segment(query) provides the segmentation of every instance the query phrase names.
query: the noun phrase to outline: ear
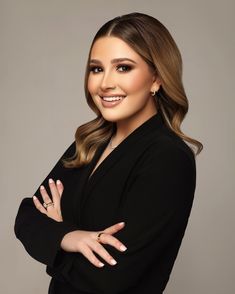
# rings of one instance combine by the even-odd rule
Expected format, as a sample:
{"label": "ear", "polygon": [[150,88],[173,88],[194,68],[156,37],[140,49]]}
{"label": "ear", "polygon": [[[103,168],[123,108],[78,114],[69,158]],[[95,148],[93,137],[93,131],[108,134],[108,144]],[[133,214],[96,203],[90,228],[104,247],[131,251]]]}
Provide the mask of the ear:
{"label": "ear", "polygon": [[159,77],[155,76],[153,78],[153,82],[151,88],[151,92],[157,92],[159,89],[161,85],[161,82]]}

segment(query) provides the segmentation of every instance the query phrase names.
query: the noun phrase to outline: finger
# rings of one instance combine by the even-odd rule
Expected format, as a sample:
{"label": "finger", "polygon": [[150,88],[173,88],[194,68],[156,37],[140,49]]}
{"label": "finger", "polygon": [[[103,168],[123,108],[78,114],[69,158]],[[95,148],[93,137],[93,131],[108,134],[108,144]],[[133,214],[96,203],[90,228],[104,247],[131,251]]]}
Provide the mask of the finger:
{"label": "finger", "polygon": [[[47,192],[44,186],[42,184],[40,187],[40,192],[42,196],[44,203],[48,203],[52,202],[52,201],[48,194],[47,193]],[[46,209],[49,209],[54,206],[50,206]]]}
{"label": "finger", "polygon": [[58,181],[57,179],[56,184],[60,197],[61,198],[64,188],[64,187],[61,181],[59,179]]}
{"label": "finger", "polygon": [[94,266],[99,267],[99,268],[104,266],[105,265],[101,262],[100,261],[94,254],[91,249],[87,246],[86,249],[82,250],[81,252]]}
{"label": "finger", "polygon": [[47,214],[47,211],[43,206],[35,195],[33,197],[33,201],[37,209],[42,213]]}
{"label": "finger", "polygon": [[121,223],[118,223],[109,227],[104,230],[105,233],[113,235],[111,234],[113,234],[124,228],[125,224],[124,222],[119,222]]}
{"label": "finger", "polygon": [[112,246],[118,250],[123,252],[123,251],[127,250],[127,247],[115,237],[109,234],[104,233],[102,234],[101,234],[100,238],[100,242],[103,244],[108,244]]}
{"label": "finger", "polygon": [[117,262],[109,253],[101,244],[96,241],[93,241],[91,244],[91,246],[92,250],[98,254],[99,256],[103,258],[103,260],[104,260],[111,265],[116,265],[117,263]]}
{"label": "finger", "polygon": [[53,179],[50,178],[48,182],[49,182],[50,192],[51,190],[52,199],[54,203],[54,204],[57,208],[60,204],[60,195],[58,191],[57,186],[53,180]]}

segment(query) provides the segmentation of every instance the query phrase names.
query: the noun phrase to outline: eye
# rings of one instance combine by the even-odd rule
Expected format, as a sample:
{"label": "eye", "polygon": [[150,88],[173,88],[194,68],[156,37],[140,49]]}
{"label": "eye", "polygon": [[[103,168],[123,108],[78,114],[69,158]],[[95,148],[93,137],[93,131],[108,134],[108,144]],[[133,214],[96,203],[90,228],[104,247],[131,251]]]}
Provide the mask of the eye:
{"label": "eye", "polygon": [[94,73],[98,73],[102,71],[102,68],[97,66],[91,66],[89,69],[89,71]]}
{"label": "eye", "polygon": [[131,70],[133,68],[131,66],[127,65],[122,64],[124,65],[119,65],[117,66],[117,70],[120,72],[126,72]]}

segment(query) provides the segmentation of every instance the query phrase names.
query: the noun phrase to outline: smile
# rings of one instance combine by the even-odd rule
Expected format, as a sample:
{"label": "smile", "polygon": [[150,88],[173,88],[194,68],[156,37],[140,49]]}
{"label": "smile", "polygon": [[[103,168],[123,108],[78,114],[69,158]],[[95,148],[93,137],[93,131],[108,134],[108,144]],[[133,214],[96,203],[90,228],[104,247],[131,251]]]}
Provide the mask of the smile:
{"label": "smile", "polygon": [[125,96],[105,96],[100,98],[104,100],[104,101],[108,101],[109,102],[123,100],[121,99],[125,98]]}
{"label": "smile", "polygon": [[102,105],[105,108],[110,108],[114,107],[122,102],[126,96],[116,95],[118,96],[100,96]]}

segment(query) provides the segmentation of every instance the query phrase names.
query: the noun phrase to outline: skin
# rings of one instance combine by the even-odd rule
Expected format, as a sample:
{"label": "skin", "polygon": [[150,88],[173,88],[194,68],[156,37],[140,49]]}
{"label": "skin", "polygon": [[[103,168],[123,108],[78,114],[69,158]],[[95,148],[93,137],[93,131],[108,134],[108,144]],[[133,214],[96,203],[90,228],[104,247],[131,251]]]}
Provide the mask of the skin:
{"label": "skin", "polygon": [[[116,122],[117,131],[112,141],[114,145],[118,144],[134,130],[157,112],[156,106],[154,102],[154,97],[151,96],[151,92],[159,90],[160,82],[155,73],[142,58],[140,55],[135,52],[132,48],[119,38],[115,37],[102,37],[95,42],[91,51],[90,60],[90,72],[88,80],[88,90],[94,102],[104,118],[109,121]],[[115,96],[115,94],[120,94],[126,96],[120,104],[112,108],[106,108],[102,106],[101,100],[100,96]],[[131,60],[115,61],[120,58],[127,58]]]}
{"label": "skin", "polygon": [[[115,265],[117,262],[113,258],[101,244],[108,244],[114,247],[121,252],[127,249],[119,240],[112,235],[125,227],[125,223],[121,222],[107,228],[103,230],[104,234],[102,234],[100,238],[100,242],[97,241],[97,236],[101,231],[96,232],[92,231],[76,230],[66,234],[63,238],[61,243],[61,247],[64,251],[71,252],[79,252],[85,256],[93,265],[100,268],[105,265],[95,256],[93,252],[95,252],[111,265]],[[36,196],[33,196],[33,201],[36,207],[40,212],[45,214],[49,217],[59,222],[63,222],[61,211],[61,199],[64,188],[62,182],[58,180],[54,183],[53,179],[49,179],[49,183],[50,191],[51,196],[49,196],[46,190],[42,185],[40,188],[40,192],[45,203],[48,203],[52,201],[55,205],[47,207],[47,209],[43,206]]]}
{"label": "skin", "polygon": [[[115,136],[112,141],[113,145],[117,145],[139,126],[152,116],[157,113],[157,111],[154,99],[151,95],[151,91],[158,91],[160,86],[160,82],[153,71],[149,67],[147,63],[131,48],[126,43],[120,39],[115,37],[102,37],[95,42],[91,51],[90,62],[91,69],[88,80],[88,89],[93,100],[96,105],[105,119],[116,123],[117,129]],[[101,232],[77,230],[66,234],[63,238],[61,243],[61,247],[64,251],[71,252],[80,252],[96,267],[105,266],[94,254],[95,251],[105,261],[111,265],[115,265],[117,263],[101,244],[108,244],[120,251],[124,251],[128,248],[112,235],[124,228],[125,223],[121,222],[104,229],[99,242],[96,237]],[[45,188],[41,185],[40,192],[44,202],[48,203],[52,201],[55,205],[44,208],[40,201],[34,196],[33,201],[37,209],[51,218],[59,222],[63,221],[61,210],[61,199],[63,191],[63,183],[57,179],[56,183],[50,178],[49,183],[51,197],[47,192]],[[117,94],[126,96],[122,102],[113,108],[106,108],[102,106],[101,100],[100,96],[116,96]],[[111,150],[104,150],[103,158],[109,154]]]}

